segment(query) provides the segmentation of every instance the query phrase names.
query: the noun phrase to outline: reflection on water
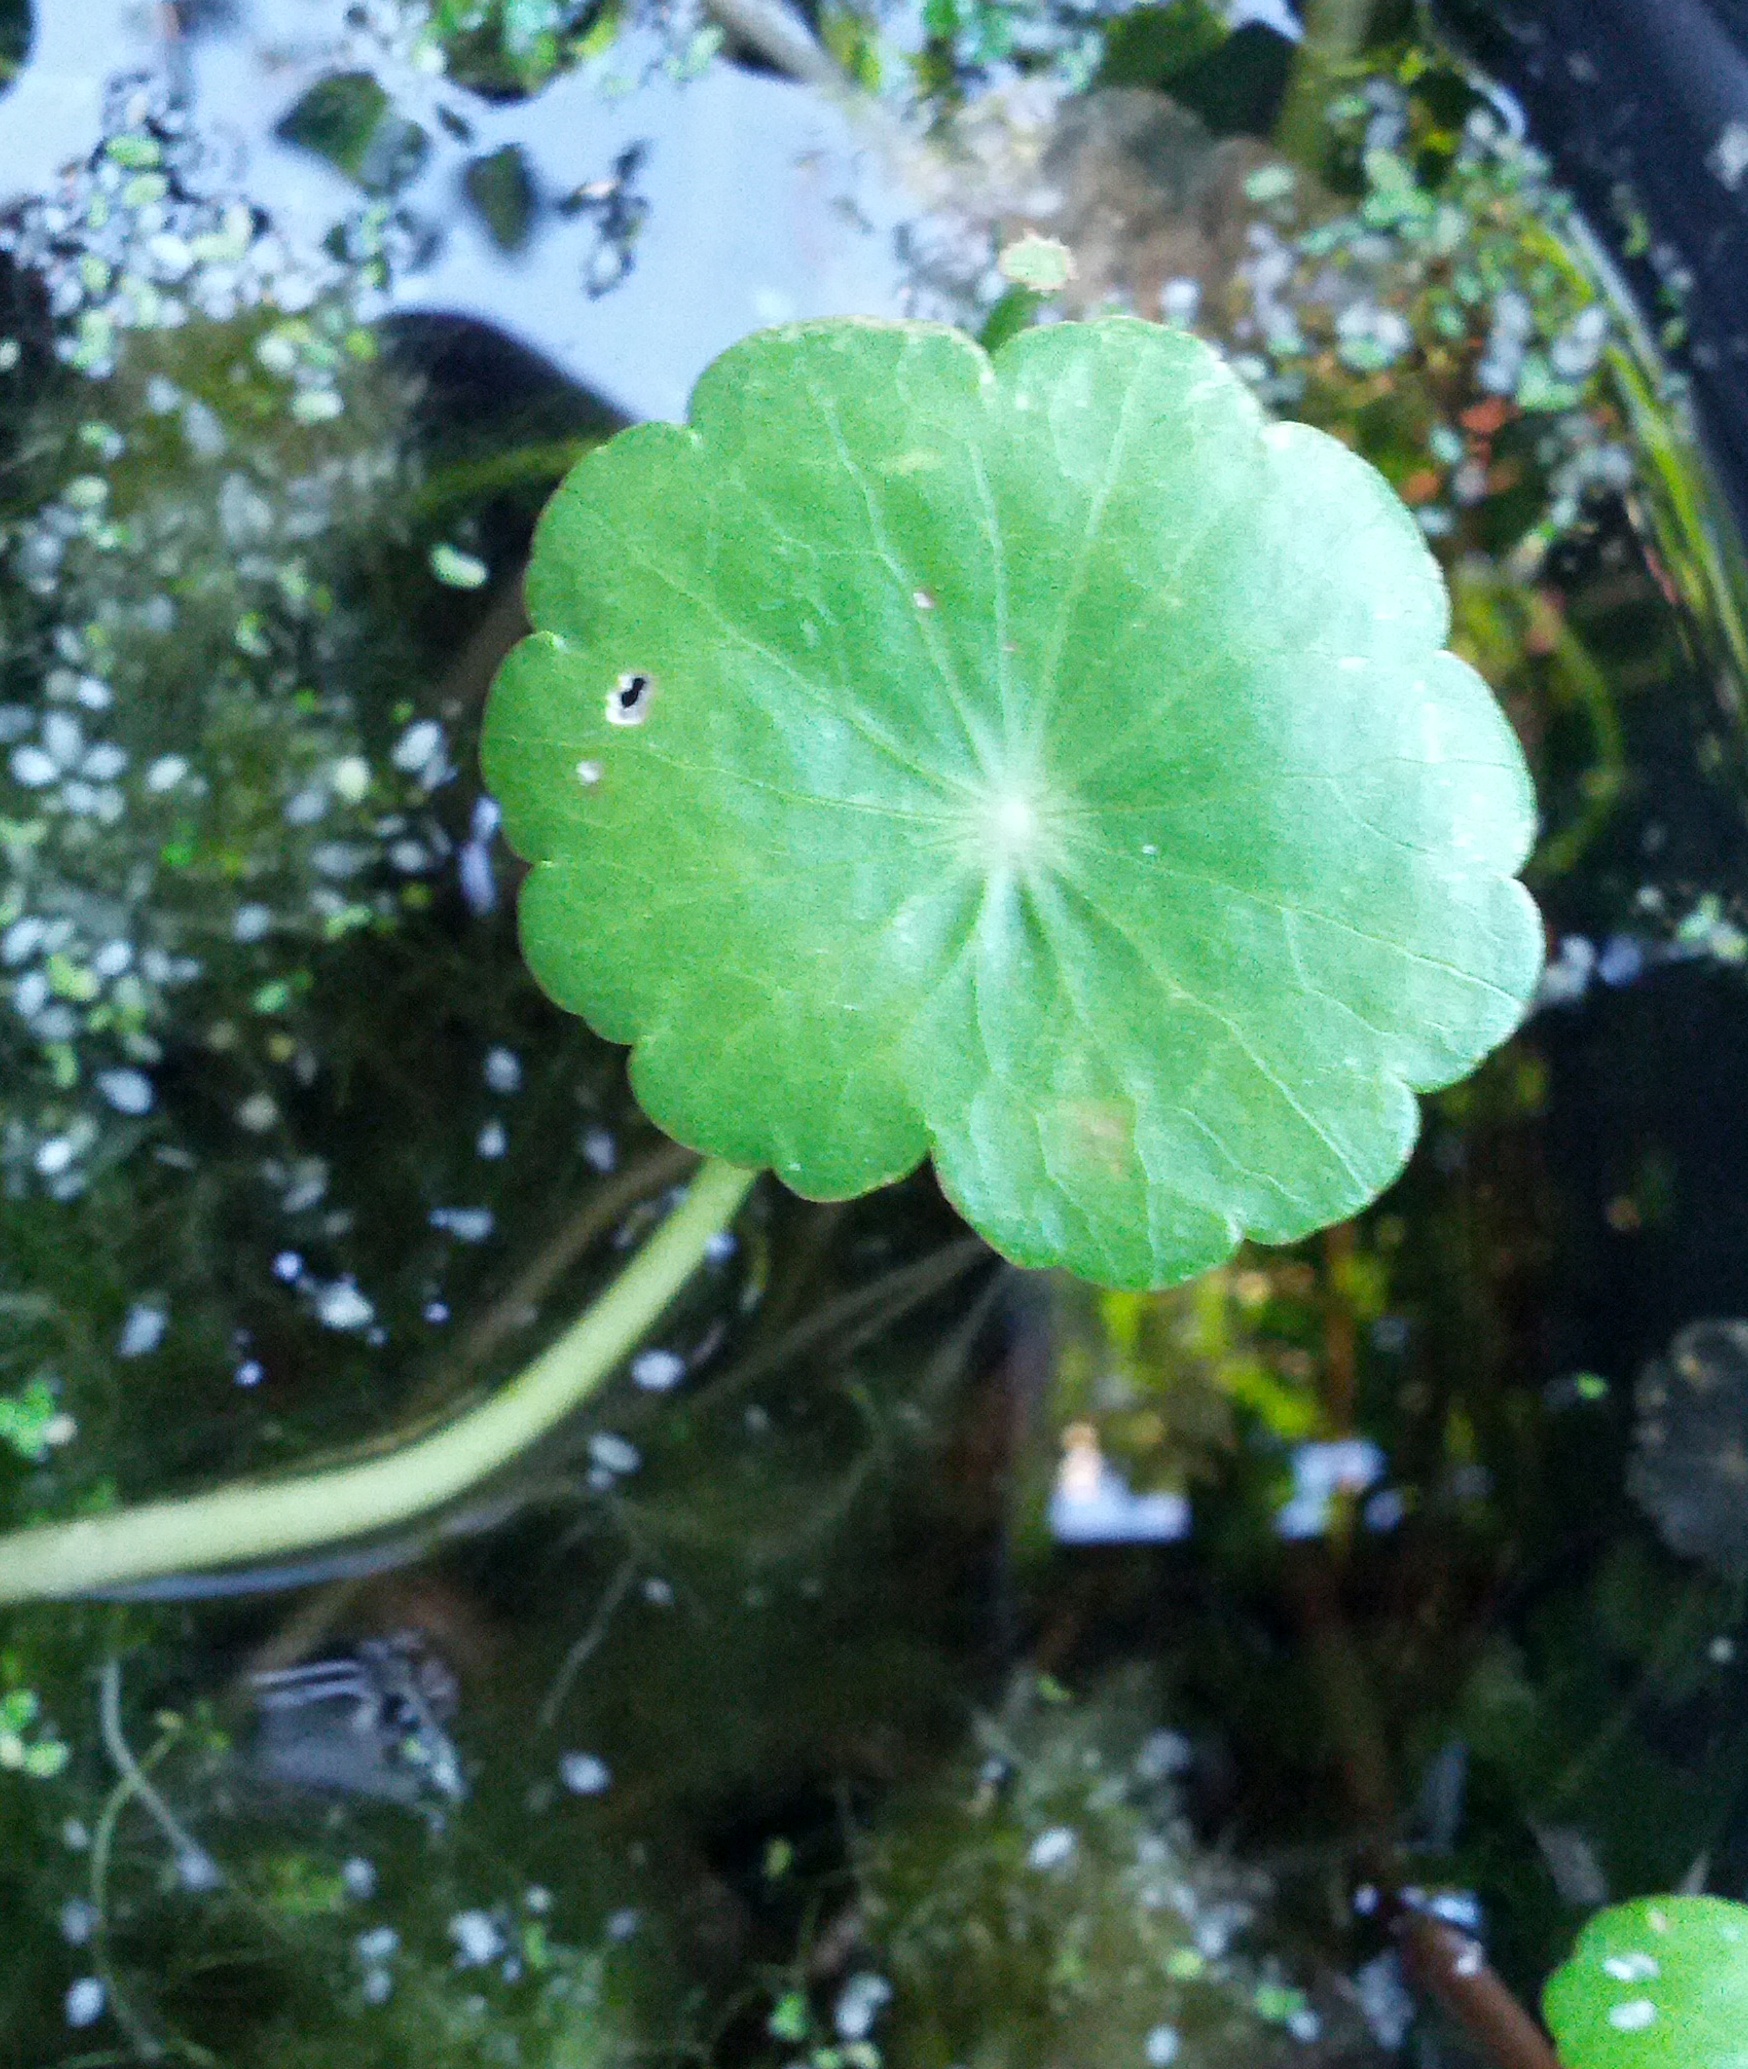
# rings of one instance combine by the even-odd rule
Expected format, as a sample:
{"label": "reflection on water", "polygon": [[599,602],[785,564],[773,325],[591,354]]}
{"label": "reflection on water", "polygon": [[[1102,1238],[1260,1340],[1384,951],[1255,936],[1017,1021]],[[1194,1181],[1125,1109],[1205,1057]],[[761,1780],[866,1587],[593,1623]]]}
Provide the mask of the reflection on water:
{"label": "reflection on water", "polygon": [[[1030,1279],[995,1262],[922,1179],[846,1208],[766,1192],[590,1415],[430,1525],[312,1560],[0,1621],[0,2061],[915,2066],[1473,2061],[1402,1957],[1404,1917],[1450,1923],[1528,1997],[1602,1896],[1682,1882],[1745,1890],[1737,1323],[1693,1320],[1748,1311],[1740,758],[1726,573],[1679,408],[1495,94],[1431,50],[1379,42],[1321,110],[1314,163],[1270,141],[1294,17],[1183,0],[1116,28],[1097,7],[933,6],[916,18],[820,8],[813,32],[741,4],[718,12],[283,1],[164,13],[44,3],[33,57],[0,105],[6,294],[0,337],[0,986],[0,1498],[13,1522],[288,1466],[430,1420],[519,1368],[643,1235],[690,1167],[636,1116],[614,1053],[548,1008],[522,974],[510,910],[515,873],[473,765],[484,686],[521,625],[518,579],[541,498],[615,415],[676,414],[701,364],[753,324],[839,308],[1009,322],[1116,306],[1206,330],[1270,405],[1337,428],[1391,475],[1451,574],[1458,641],[1496,683],[1535,759],[1547,818],[1537,877],[1557,946],[1538,1014],[1476,1081],[1435,1098],[1407,1178],[1360,1223],[1145,1299]],[[1042,307],[995,260],[1026,229],[1068,244],[1076,278]],[[847,80],[822,91],[769,70],[772,48]]]}
{"label": "reflection on water", "polygon": [[[890,240],[904,194],[880,153],[829,100],[780,78],[687,59],[684,39],[659,20],[626,29],[602,65],[563,73],[538,98],[498,105],[451,85],[436,67],[424,9],[387,0],[255,0],[217,14],[191,9],[188,29],[166,47],[161,18],[127,0],[91,7],[46,8],[50,35],[16,88],[0,144],[0,192],[52,193],[62,165],[95,149],[104,130],[98,50],[115,69],[166,77],[196,114],[205,155],[302,255],[318,254],[339,220],[375,221],[402,261],[380,284],[374,310],[473,316],[512,336],[625,415],[681,416],[693,380],[712,357],[756,325],[836,312],[896,313],[901,283]],[[373,94],[334,97],[340,81],[376,82]]]}
{"label": "reflection on water", "polygon": [[1679,1331],[1666,1358],[1649,1363],[1637,1384],[1637,1447],[1629,1478],[1630,1488],[1672,1548],[1736,1575],[1748,1570],[1748,1326],[1738,1321],[1699,1321]]}
{"label": "reflection on water", "polygon": [[464,1801],[467,1792],[459,1756],[443,1726],[455,1715],[460,1690],[452,1673],[415,1635],[364,1641],[351,1657],[255,1671],[248,1682],[261,1722],[252,1758],[261,1774],[290,1787],[415,1803],[427,1789],[452,1802]]}
{"label": "reflection on water", "polygon": [[1190,1504],[1183,1495],[1172,1492],[1136,1494],[1101,1454],[1096,1426],[1082,1422],[1071,1424],[1063,1433],[1063,1455],[1050,1500],[1049,1524],[1058,1541],[1067,1544],[1112,1544],[1136,1542],[1170,1542],[1187,1536],[1191,1526]]}

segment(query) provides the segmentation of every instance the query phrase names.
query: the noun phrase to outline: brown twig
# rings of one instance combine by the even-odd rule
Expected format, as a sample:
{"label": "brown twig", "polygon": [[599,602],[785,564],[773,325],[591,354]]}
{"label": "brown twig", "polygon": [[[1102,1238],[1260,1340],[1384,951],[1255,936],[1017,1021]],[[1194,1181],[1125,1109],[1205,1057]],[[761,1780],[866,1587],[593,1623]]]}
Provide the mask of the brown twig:
{"label": "brown twig", "polygon": [[1385,1896],[1387,1920],[1401,1951],[1404,1967],[1412,1981],[1438,2004],[1499,2069],[1561,2069],[1546,2035],[1487,1960],[1477,1940],[1406,1902],[1398,1891]]}
{"label": "brown twig", "polygon": [[1386,1740],[1363,1663],[1344,1616],[1329,1563],[1320,1550],[1306,1546],[1296,1565],[1301,1622],[1338,1750],[1348,1794],[1367,1836],[1361,1852],[1382,1918],[1396,1940],[1410,1981],[1436,2002],[1499,2069],[1561,2069],[1544,2032],[1488,1962],[1479,1942],[1429,1913],[1406,1895],[1396,1870],[1395,1819]]}
{"label": "brown twig", "polygon": [[1357,1391],[1357,1338],[1353,1308],[1344,1280],[1356,1254],[1356,1226],[1350,1221],[1332,1226],[1324,1235],[1325,1408],[1332,1435],[1351,1435],[1354,1427]]}

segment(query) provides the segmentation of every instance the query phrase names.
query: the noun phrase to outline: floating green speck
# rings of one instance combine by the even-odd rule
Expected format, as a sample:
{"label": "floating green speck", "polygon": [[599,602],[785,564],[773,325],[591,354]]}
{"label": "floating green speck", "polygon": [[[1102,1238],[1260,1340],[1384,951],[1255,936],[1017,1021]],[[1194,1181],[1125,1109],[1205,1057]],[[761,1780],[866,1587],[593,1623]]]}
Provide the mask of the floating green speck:
{"label": "floating green speck", "polygon": [[439,582],[450,587],[467,590],[476,589],[484,585],[490,575],[485,561],[445,543],[439,543],[430,550],[429,562],[432,573]]}

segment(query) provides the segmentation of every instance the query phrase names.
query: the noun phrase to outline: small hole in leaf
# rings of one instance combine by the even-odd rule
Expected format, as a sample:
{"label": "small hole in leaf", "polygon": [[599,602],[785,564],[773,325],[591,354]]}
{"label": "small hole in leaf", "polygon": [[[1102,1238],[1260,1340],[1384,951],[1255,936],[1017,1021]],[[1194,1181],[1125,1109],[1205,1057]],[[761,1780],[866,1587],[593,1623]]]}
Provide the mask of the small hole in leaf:
{"label": "small hole in leaf", "polygon": [[609,723],[620,726],[641,725],[647,716],[655,688],[654,677],[641,673],[629,672],[620,676],[613,690],[609,692],[606,703],[606,716]]}
{"label": "small hole in leaf", "polygon": [[586,787],[591,787],[599,782],[602,772],[600,763],[585,759],[577,763],[575,772],[578,782]]}
{"label": "small hole in leaf", "polygon": [[932,611],[935,607],[935,600],[929,592],[919,588],[913,594],[913,604],[919,611]]}

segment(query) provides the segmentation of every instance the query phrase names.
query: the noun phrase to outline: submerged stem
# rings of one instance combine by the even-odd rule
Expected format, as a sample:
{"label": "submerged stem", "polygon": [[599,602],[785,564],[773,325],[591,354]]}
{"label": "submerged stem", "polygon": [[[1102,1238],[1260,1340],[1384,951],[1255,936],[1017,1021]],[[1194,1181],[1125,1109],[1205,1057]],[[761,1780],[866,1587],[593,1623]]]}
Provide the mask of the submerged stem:
{"label": "submerged stem", "polygon": [[160,1501],[115,1513],[0,1536],[0,1602],[73,1597],[136,1581],[311,1549],[405,1523],[444,1504],[510,1462],[588,1397],[644,1335],[697,1267],[710,1240],[730,1222],[757,1174],[713,1160],[701,1168],[686,1197],[580,1319],[502,1391],[447,1426],[386,1455],[283,1480],[241,1484],[183,1500]]}
{"label": "submerged stem", "polygon": [[1349,71],[1364,49],[1378,10],[1377,0],[1312,0],[1305,17],[1304,31],[1272,139],[1278,150],[1309,169],[1318,169],[1325,147],[1325,118],[1328,105],[1342,89]]}

